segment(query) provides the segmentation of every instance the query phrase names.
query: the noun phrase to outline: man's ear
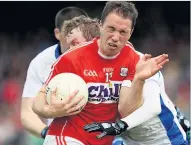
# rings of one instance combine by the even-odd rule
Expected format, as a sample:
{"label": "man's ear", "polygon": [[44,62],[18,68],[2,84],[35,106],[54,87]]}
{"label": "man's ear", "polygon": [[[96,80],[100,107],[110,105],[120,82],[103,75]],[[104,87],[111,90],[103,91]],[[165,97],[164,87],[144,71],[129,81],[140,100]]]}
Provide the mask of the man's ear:
{"label": "man's ear", "polygon": [[55,28],[54,31],[55,38],[58,40],[60,40],[60,30],[57,28]]}

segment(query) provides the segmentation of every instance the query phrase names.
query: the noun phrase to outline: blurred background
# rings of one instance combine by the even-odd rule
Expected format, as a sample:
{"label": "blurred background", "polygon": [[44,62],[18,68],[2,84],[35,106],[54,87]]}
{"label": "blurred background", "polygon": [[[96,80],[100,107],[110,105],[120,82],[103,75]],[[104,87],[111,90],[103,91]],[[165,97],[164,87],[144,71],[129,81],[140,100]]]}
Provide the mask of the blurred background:
{"label": "blurred background", "polygon": [[[38,140],[32,136],[25,132],[20,122],[20,104],[22,92],[28,66],[31,60],[41,51],[57,42],[54,36],[54,22],[56,13],[61,9],[68,6],[76,6],[82,8],[92,17],[100,18],[105,2],[85,2],[75,1],[71,2],[63,1],[52,2],[48,1],[38,2],[33,1],[23,2],[5,2],[1,1],[0,4],[0,145],[41,145],[42,141]],[[130,41],[132,42],[136,49],[144,53],[150,53],[154,56],[163,53],[169,54],[170,62],[163,70],[167,94],[173,101],[184,113],[186,117],[190,118],[190,47],[190,1],[178,2],[179,1],[158,2],[140,2],[134,2],[139,12],[139,16],[137,22],[134,32]]]}

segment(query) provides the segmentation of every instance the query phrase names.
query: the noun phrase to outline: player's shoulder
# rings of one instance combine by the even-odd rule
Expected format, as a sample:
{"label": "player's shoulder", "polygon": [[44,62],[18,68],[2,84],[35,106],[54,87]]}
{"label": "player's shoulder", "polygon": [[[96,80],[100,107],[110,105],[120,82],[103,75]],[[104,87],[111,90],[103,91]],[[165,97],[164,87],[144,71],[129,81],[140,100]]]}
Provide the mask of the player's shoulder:
{"label": "player's shoulder", "polygon": [[130,55],[136,55],[140,56],[140,53],[137,51],[136,50],[131,42],[127,41],[127,42],[124,48],[125,53],[128,53]]}
{"label": "player's shoulder", "polygon": [[126,46],[125,44],[126,48],[130,48],[134,50],[135,50],[134,46],[133,45],[130,41],[127,41]]}
{"label": "player's shoulder", "polygon": [[55,51],[58,46],[58,44],[56,44],[47,48],[41,52],[35,57],[34,57],[30,63],[29,67],[33,67],[38,68],[36,67],[44,68],[42,67],[48,63],[46,62],[48,62],[52,61],[50,62],[54,63],[52,62],[56,60],[55,55]]}
{"label": "player's shoulder", "polygon": [[144,56],[144,54],[136,50],[135,49],[136,53],[140,56],[140,58]]}
{"label": "player's shoulder", "polygon": [[[140,59],[140,55],[135,49],[132,43],[128,41],[124,47],[122,51],[122,57],[127,59],[128,60],[139,60]],[[129,55],[128,56],[128,57],[125,56]]]}

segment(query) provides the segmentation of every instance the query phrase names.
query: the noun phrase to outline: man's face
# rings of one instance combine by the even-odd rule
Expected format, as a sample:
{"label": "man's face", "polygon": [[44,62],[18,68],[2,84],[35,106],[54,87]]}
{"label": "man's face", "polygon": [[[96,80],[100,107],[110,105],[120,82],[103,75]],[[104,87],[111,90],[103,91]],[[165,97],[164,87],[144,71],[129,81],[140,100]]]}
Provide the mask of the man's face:
{"label": "man's face", "polygon": [[69,49],[69,46],[66,42],[66,38],[64,34],[64,32],[63,25],[61,29],[57,28],[54,29],[55,36],[57,40],[59,40],[61,47],[61,49],[62,53],[63,53]]}
{"label": "man's face", "polygon": [[112,13],[110,13],[106,18],[103,24],[101,24],[100,33],[101,31],[100,42],[100,52],[107,56],[114,56],[118,54],[125,45],[129,39],[131,35],[132,31],[132,20],[127,18],[124,18],[114,12]]}
{"label": "man's face", "polygon": [[65,35],[64,28],[63,26],[61,30],[57,28],[55,28],[55,36],[58,41],[59,39],[59,41],[61,45],[61,49],[62,53],[63,53],[69,49],[75,47],[79,44],[88,41],[84,38],[83,33],[84,32],[81,32],[79,28],[76,28],[72,30],[69,34]]}
{"label": "man's face", "polygon": [[67,45],[68,43],[71,50],[73,48],[79,46],[80,43],[86,42],[86,40],[83,35],[82,31],[78,28],[73,29],[69,34],[67,34],[66,39]]}
{"label": "man's face", "polygon": [[64,35],[64,32],[62,30],[60,33],[60,39],[59,40],[64,49],[66,49],[65,52],[68,48],[69,50],[69,45],[67,43],[66,39]]}

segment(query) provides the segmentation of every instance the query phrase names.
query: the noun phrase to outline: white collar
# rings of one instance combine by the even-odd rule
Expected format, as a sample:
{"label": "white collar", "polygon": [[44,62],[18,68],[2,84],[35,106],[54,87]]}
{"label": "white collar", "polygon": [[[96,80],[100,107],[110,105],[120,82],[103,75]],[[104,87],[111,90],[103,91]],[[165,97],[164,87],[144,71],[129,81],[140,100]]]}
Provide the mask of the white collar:
{"label": "white collar", "polygon": [[101,53],[99,49],[98,48],[98,53],[102,58],[107,59],[115,59],[120,53],[120,52],[114,56],[107,56]]}

